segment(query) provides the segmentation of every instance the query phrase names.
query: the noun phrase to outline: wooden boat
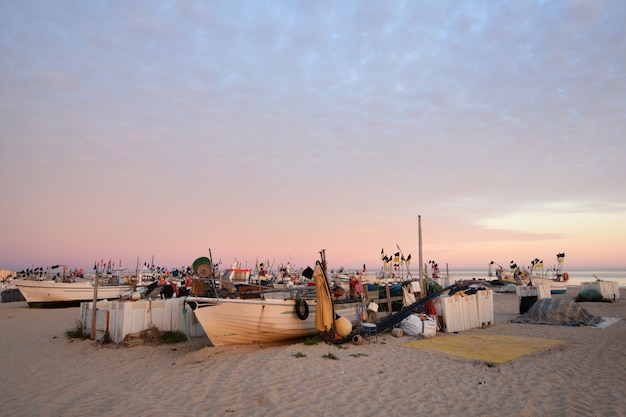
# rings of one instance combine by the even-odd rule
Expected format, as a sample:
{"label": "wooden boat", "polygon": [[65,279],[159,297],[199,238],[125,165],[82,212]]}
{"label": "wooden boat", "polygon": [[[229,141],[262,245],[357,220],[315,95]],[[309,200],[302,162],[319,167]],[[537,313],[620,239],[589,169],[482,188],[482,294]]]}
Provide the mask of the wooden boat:
{"label": "wooden boat", "polygon": [[500,268],[498,278],[503,281],[514,283],[518,285],[549,285],[551,294],[565,294],[567,291],[567,283],[569,279],[569,274],[563,271],[564,253],[560,253],[556,255],[557,259],[557,265],[554,269],[544,273],[543,270],[543,262],[537,258],[531,261],[531,266],[528,272],[522,272],[518,266],[513,262],[511,262],[511,271],[504,271]]}
{"label": "wooden boat", "polygon": [[[320,287],[294,286],[279,288],[258,287],[255,295],[251,290],[255,285],[246,285],[245,292],[233,293],[226,297],[204,297],[192,296],[186,298],[186,303],[190,305],[198,321],[214,346],[245,344],[274,343],[308,336],[328,330],[335,317],[345,317],[353,323],[358,322],[356,305],[361,301],[353,299],[331,301],[330,310],[328,302],[333,299],[326,284],[326,297],[320,299]],[[320,266],[316,265],[315,273],[319,276]],[[202,266],[200,266],[200,275],[203,275]]]}
{"label": "wooden boat", "polygon": [[549,285],[551,294],[565,294],[567,291],[567,281],[556,279],[558,278],[550,278],[535,276],[529,276],[523,279],[530,284],[534,286],[539,285]]}
{"label": "wooden boat", "polygon": [[[90,281],[70,282],[61,282],[50,280],[32,280],[21,279],[13,281],[16,287],[17,287],[30,307],[62,307],[79,306],[82,301],[93,301],[94,295],[94,286]],[[116,299],[121,297],[125,293],[131,291],[132,287],[129,285],[98,285],[97,299]]]}
{"label": "wooden boat", "polygon": [[20,272],[22,278],[14,280],[14,284],[19,290],[30,307],[64,307],[79,306],[81,302],[94,300],[94,281],[98,279],[97,299],[119,299],[126,293],[130,295],[134,287],[130,282],[125,282],[128,278],[125,268],[110,265],[105,269],[98,269],[92,278],[85,278],[82,270],[78,271],[69,271],[66,265],[56,265],[45,268],[38,268]]}
{"label": "wooden boat", "polygon": [[[196,297],[187,297],[186,302],[191,306],[198,321],[214,346],[218,346],[238,344],[249,344],[272,343],[313,335],[319,332],[316,328],[315,319],[317,312],[317,301],[313,298],[309,298],[294,296],[284,291],[275,293],[265,293],[264,299],[240,298],[236,299]],[[335,304],[335,313],[341,317],[346,317],[353,323],[357,321],[356,306],[355,301],[343,304]],[[276,296],[281,294],[289,298],[268,298],[269,294]]]}

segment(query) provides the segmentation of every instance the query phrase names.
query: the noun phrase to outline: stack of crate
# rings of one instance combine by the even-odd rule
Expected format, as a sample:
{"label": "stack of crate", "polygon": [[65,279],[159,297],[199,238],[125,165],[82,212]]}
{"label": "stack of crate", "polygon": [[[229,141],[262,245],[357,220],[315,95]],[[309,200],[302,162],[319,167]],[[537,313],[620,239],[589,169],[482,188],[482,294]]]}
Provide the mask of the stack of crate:
{"label": "stack of crate", "polygon": [[445,296],[439,297],[438,312],[442,317],[446,331],[447,333],[454,332],[463,331],[488,325],[493,324],[493,291],[489,290],[480,290],[474,294],[468,295],[457,293],[450,296]]}

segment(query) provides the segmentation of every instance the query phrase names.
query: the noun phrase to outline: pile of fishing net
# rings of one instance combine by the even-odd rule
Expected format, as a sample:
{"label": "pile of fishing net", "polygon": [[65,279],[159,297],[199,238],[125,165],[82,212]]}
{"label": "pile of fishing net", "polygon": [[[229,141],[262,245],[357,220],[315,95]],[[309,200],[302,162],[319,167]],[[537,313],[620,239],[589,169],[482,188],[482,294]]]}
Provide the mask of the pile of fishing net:
{"label": "pile of fishing net", "polygon": [[585,301],[594,302],[599,302],[604,301],[603,296],[600,290],[595,288],[587,288],[580,291],[576,298],[576,301],[581,302]]}
{"label": "pile of fishing net", "polygon": [[568,325],[574,326],[585,325],[593,326],[603,321],[601,317],[594,317],[584,308],[575,302],[567,300],[549,298],[551,299],[541,299],[534,303],[527,312],[516,318],[510,321],[518,323]]}

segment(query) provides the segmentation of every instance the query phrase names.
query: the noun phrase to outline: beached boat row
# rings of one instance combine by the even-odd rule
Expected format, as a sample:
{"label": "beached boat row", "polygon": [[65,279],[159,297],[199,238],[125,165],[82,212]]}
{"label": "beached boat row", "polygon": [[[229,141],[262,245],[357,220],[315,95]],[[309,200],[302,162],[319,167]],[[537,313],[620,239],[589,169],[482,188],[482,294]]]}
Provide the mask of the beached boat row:
{"label": "beached boat row", "polygon": [[[536,258],[530,262],[531,266],[526,270],[519,267],[515,262],[511,261],[509,270],[504,270],[504,268],[498,264],[496,271],[496,277],[500,280],[520,285],[548,285],[552,294],[565,294],[567,290],[567,284],[569,280],[569,274],[563,270],[563,266],[565,255],[563,252],[556,255],[557,261],[557,266],[553,269],[544,270],[543,265],[543,260]],[[489,273],[491,277],[491,266],[496,263],[491,261],[489,268]]]}
{"label": "beached boat row", "polygon": [[[328,277],[324,251],[314,269],[308,268],[300,274],[281,274],[277,276],[261,272],[253,275],[252,269],[242,268],[237,264],[220,272],[209,257],[197,258],[188,274],[175,281],[156,281],[144,287],[139,282],[99,282],[97,289],[92,281],[61,282],[63,280],[16,280],[16,285],[30,306],[55,305],[76,305],[86,301],[123,298],[135,301],[145,297],[159,284],[161,298],[182,296],[214,346],[238,344],[271,343],[314,335],[321,332],[333,341],[349,336],[357,327],[359,332],[369,326],[368,335],[398,322],[420,308],[425,308],[425,303],[445,289],[433,289],[427,279],[424,292],[419,291],[419,279],[394,284],[384,283],[389,304],[385,305],[387,316],[381,323],[367,323],[369,311],[377,311],[378,305],[372,310],[370,285],[362,283],[360,275],[336,274]],[[560,253],[557,279],[533,274],[522,273],[512,265],[511,271],[497,270],[499,280],[513,282],[519,285],[549,285],[552,293],[566,292],[568,274],[562,272],[562,257]],[[408,282],[416,285],[422,298],[408,302],[402,297],[401,308],[393,308],[390,295],[397,285],[403,296]],[[533,263],[532,271],[539,270],[540,264]]]}

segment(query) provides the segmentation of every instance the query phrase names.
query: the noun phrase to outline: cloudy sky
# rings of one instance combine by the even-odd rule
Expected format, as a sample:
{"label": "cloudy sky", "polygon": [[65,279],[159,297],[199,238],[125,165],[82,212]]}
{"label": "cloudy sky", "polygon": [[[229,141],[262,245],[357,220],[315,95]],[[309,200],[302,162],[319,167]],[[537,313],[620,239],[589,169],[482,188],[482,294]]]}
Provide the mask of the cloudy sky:
{"label": "cloudy sky", "polygon": [[566,266],[626,267],[626,1],[230,1],[21,1],[0,4],[0,232],[0,268],[16,269],[57,264],[90,268],[96,260],[109,259],[131,268],[154,257],[156,264],[170,267],[187,265],[210,251],[214,259],[228,265],[236,258],[251,267],[257,258],[308,266],[325,250],[330,266],[381,268],[380,251],[418,255],[418,215],[422,224],[423,258],[452,268],[485,267],[490,262],[527,264],[537,256],[554,265],[556,252],[566,252]]}

